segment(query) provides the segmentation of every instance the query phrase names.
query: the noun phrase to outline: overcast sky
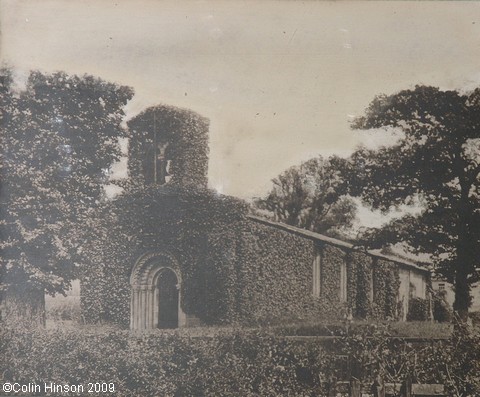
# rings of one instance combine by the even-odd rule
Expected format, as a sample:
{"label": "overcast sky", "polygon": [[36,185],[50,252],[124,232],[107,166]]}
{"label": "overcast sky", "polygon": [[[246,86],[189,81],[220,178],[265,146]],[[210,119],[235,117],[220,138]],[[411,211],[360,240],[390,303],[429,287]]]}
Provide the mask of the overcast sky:
{"label": "overcast sky", "polygon": [[45,71],[63,70],[71,74],[90,74],[133,87],[137,95],[127,108],[130,117],[150,105],[162,103],[189,108],[211,119],[209,180],[211,187],[224,193],[246,198],[264,194],[270,185],[270,180],[288,167],[318,154],[349,154],[362,139],[378,145],[379,135],[361,138],[361,133],[349,130],[349,120],[360,114],[376,94],[395,92],[421,83],[451,89],[468,89],[477,86],[480,80],[480,2],[426,2],[214,1],[103,1],[64,0],[44,1],[0,0],[1,30],[0,59],[21,70],[38,69]]}

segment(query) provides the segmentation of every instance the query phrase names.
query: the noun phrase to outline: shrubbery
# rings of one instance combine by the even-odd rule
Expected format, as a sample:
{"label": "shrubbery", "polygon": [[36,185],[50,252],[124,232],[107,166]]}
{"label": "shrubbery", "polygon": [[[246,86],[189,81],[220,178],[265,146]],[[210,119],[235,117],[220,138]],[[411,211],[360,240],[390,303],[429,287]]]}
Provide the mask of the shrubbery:
{"label": "shrubbery", "polygon": [[397,337],[392,338],[390,328],[374,325],[354,329],[350,334],[336,340],[336,348],[349,355],[352,375],[363,380],[372,379],[378,375],[387,382],[400,383],[409,375],[414,383],[433,384],[444,384],[447,396],[464,397],[476,397],[480,395],[480,334],[476,329],[459,322],[455,327],[454,331],[449,339],[441,340],[433,339],[425,343],[418,342],[414,344]]}
{"label": "shrubbery", "polygon": [[59,322],[66,321],[72,321],[81,324],[83,321],[79,303],[71,300],[61,300],[60,302],[53,305],[51,304],[46,310],[46,317],[47,321]]}
{"label": "shrubbery", "polygon": [[421,298],[413,297],[415,298],[410,298],[409,302],[409,306],[407,316],[407,321],[425,321],[429,320],[429,304],[428,300]]}
{"label": "shrubbery", "polygon": [[478,326],[480,325],[480,312],[478,311],[474,312],[469,313],[469,317],[471,320],[473,325]]}
{"label": "shrubbery", "polygon": [[[371,385],[375,376],[380,375],[388,382],[400,382],[410,375],[417,383],[443,383],[451,396],[480,396],[480,336],[467,326],[459,325],[450,339],[446,340],[413,345],[397,337],[391,339],[388,327],[364,324],[339,334],[335,341],[329,340],[324,344],[317,339],[297,340],[256,331],[215,330],[208,336],[186,331],[137,334],[112,328],[103,329],[84,327],[74,330],[21,330],[3,329],[0,333],[0,382],[36,383],[51,382],[58,384],[86,384],[91,381],[115,383],[116,395],[123,397],[138,396],[196,396],[324,396],[331,376],[357,376],[364,384]],[[340,354],[349,358],[349,365],[340,369],[341,359]]]}
{"label": "shrubbery", "polygon": [[453,312],[446,300],[445,291],[440,291],[433,296],[433,316],[435,321],[442,322],[450,322],[453,317]]}
{"label": "shrubbery", "polygon": [[314,343],[305,344],[256,333],[241,333],[231,332],[213,337],[197,337],[181,336],[177,333],[166,333],[154,332],[142,335],[135,335],[123,330],[107,329],[102,332],[83,328],[80,330],[32,330],[28,332],[4,331],[0,334],[0,373],[5,381],[24,383],[35,382],[39,384],[50,382],[61,384],[86,384],[90,382],[114,382],[118,396],[268,396],[287,395],[304,396],[323,393],[319,375],[326,366],[327,357],[320,346]]}

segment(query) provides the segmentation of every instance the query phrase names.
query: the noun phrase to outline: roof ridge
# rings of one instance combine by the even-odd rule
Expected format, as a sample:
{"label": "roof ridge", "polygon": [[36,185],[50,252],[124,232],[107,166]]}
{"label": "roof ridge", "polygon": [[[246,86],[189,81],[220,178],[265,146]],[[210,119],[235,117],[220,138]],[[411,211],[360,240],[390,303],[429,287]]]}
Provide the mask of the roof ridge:
{"label": "roof ridge", "polygon": [[[313,240],[320,241],[343,248],[353,250],[360,249],[360,247],[348,242],[305,229],[283,223],[278,222],[254,215],[247,215],[247,218],[252,220],[269,226],[278,228],[288,232],[294,233]],[[429,270],[413,261],[391,255],[388,255],[375,252],[372,250],[364,250],[363,252],[366,254],[376,258],[384,259],[423,271],[429,272]]]}

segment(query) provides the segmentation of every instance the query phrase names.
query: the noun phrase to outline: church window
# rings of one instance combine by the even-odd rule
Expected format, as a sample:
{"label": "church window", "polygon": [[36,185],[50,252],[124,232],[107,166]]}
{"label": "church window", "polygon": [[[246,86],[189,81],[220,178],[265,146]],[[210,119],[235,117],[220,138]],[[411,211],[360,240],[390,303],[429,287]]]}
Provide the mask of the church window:
{"label": "church window", "polygon": [[143,167],[146,184],[153,184],[162,185],[168,182],[172,176],[172,171],[171,149],[169,146],[168,142],[150,142],[147,147],[145,159],[143,161]]}

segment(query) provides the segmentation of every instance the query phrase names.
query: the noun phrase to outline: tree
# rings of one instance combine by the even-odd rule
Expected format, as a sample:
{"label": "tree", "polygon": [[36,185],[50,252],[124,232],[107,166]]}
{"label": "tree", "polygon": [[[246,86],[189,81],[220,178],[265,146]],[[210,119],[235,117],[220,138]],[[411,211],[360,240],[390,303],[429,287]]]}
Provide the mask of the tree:
{"label": "tree", "polygon": [[480,208],[479,195],[480,147],[480,88],[466,95],[455,91],[444,91],[432,87],[418,86],[412,90],[405,90],[390,96],[379,96],[373,100],[363,116],[354,121],[353,128],[365,130],[383,128],[387,134],[394,129],[398,134],[398,141],[392,145],[375,150],[360,149],[352,155],[350,166],[343,170],[350,176],[349,192],[353,195],[361,195],[363,201],[372,207],[387,212],[402,205],[420,206],[422,210],[416,215],[411,213],[392,221],[382,228],[365,232],[365,240],[373,247],[404,241],[411,246],[413,252],[430,254],[436,271],[455,285],[455,295],[454,310],[465,320],[470,302],[470,285],[478,279],[477,270],[480,251]]}
{"label": "tree", "polygon": [[299,166],[293,166],[285,171],[272,181],[273,187],[266,197],[255,202],[257,208],[268,211],[275,220],[295,226],[322,233],[333,235],[339,235],[351,226],[356,214],[356,205],[346,194],[346,185],[339,171],[340,166],[345,160],[336,157],[332,157],[326,160],[319,156],[304,162]]}
{"label": "tree", "polygon": [[1,239],[0,278],[4,301],[10,305],[10,312],[22,313],[27,317],[43,310],[43,291],[52,294],[65,292],[75,274],[75,268],[82,260],[82,229],[88,224],[92,210],[101,200],[104,193],[103,186],[106,181],[105,172],[121,154],[118,138],[125,134],[120,124],[124,115],[122,108],[133,95],[132,90],[89,76],[80,77],[57,73],[50,75],[34,72],[30,74],[24,90],[16,90],[11,70],[2,70],[0,74],[0,131],[2,142],[0,154],[0,227]]}

